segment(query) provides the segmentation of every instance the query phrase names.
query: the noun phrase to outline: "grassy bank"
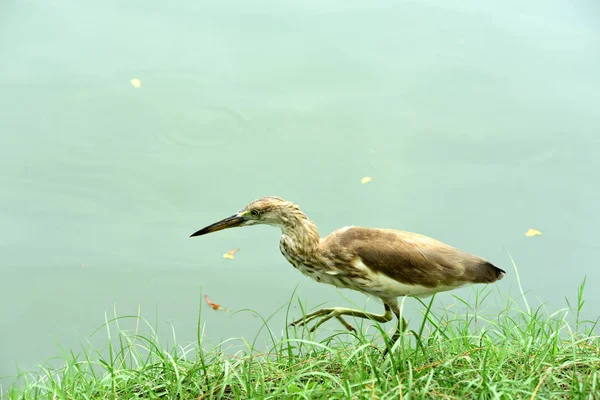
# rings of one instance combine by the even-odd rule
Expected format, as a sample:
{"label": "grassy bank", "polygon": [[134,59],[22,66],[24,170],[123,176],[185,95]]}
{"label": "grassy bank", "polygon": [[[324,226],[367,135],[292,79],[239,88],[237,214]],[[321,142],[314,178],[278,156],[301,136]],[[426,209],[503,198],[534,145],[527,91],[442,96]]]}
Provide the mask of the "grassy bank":
{"label": "grassy bank", "polygon": [[[583,302],[583,283],[575,300],[567,303],[565,309],[550,314],[543,306],[531,309],[523,297],[516,302],[507,297],[504,311],[486,317],[478,311],[491,289],[477,289],[475,302],[461,303],[463,311],[457,314],[449,311],[434,312],[430,302],[423,303],[423,321],[412,321],[409,330],[395,347],[392,357],[382,357],[384,329],[377,325],[356,334],[341,332],[319,340],[303,330],[287,329],[280,338],[266,328],[271,338],[270,349],[259,351],[253,343],[238,339],[232,339],[213,348],[203,347],[199,317],[198,342],[190,346],[162,346],[149,323],[136,316],[113,318],[103,328],[109,337],[105,349],[65,354],[62,368],[42,368],[39,373],[21,374],[20,385],[4,392],[2,399],[105,399],[160,398],[179,399],[244,398],[322,398],[383,399],[446,398],[450,399],[487,398],[589,399],[600,398],[600,338],[594,335],[595,322],[579,320]],[[136,330],[121,329],[123,321],[135,319]],[[239,344],[236,352],[227,354],[221,350],[233,343]],[[177,343],[174,331],[172,342]]]}

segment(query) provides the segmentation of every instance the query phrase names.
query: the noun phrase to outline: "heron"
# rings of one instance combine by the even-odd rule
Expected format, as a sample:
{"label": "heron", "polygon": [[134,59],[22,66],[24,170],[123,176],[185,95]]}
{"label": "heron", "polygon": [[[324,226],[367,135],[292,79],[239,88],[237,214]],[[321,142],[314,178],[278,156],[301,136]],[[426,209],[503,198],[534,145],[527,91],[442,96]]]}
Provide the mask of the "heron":
{"label": "heron", "polygon": [[350,226],[336,230],[322,239],[316,226],[296,204],[279,197],[267,196],[253,201],[233,215],[200,229],[190,236],[195,237],[229,228],[263,224],[279,227],[281,231],[280,250],[284,257],[298,270],[318,282],[329,284],[339,288],[346,288],[379,298],[384,304],[384,314],[377,314],[344,307],[323,308],[308,314],[290,324],[294,326],[305,326],[312,321],[317,321],[309,331],[313,332],[326,321],[335,318],[349,331],[355,331],[354,327],[345,320],[344,316],[368,319],[384,324],[396,317],[397,325],[388,348],[392,347],[407,327],[407,321],[400,315],[398,296],[428,297],[436,293],[455,289],[472,284],[489,284],[502,279],[506,272],[485,259],[420,234],[398,230]]}

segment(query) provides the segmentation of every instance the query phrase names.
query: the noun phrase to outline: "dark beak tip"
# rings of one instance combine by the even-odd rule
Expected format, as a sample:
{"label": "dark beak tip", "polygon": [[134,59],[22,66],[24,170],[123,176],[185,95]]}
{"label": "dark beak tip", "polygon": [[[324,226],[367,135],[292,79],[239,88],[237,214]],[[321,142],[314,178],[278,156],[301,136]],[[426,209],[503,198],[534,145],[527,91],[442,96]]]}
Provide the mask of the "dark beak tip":
{"label": "dark beak tip", "polygon": [[192,237],[195,237],[203,235],[205,232],[202,231],[204,230],[199,230],[201,231],[198,231],[190,235],[190,239]]}
{"label": "dark beak tip", "polygon": [[202,229],[189,236],[194,237],[214,232],[225,229],[234,227],[239,226],[244,222],[244,218],[236,215],[229,217],[217,222]]}

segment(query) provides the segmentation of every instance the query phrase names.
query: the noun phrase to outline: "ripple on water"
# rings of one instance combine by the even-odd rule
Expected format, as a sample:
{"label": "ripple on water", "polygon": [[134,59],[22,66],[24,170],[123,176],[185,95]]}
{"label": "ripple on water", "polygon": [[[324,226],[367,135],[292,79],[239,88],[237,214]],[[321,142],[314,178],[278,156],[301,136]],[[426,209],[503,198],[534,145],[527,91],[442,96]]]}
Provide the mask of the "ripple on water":
{"label": "ripple on water", "polygon": [[169,117],[170,123],[162,129],[157,132],[158,139],[169,144],[182,147],[193,148],[197,148],[220,147],[241,140],[246,129],[247,124],[243,116],[238,112],[230,108],[218,106],[198,106],[191,110],[187,110],[173,111]]}
{"label": "ripple on water", "polygon": [[238,89],[232,82],[218,75],[184,70],[165,70],[153,69],[138,72],[140,76],[144,76],[149,88],[147,94],[143,97],[145,104],[150,104],[155,111],[154,115],[160,128],[154,131],[156,138],[162,142],[179,147],[190,148],[210,148],[222,146],[241,140],[249,125],[242,114],[230,101],[239,98]]}
{"label": "ripple on water", "polygon": [[[132,72],[130,77],[121,75],[105,77],[84,87],[66,88],[67,93],[51,107],[45,117],[46,123],[51,127],[53,138],[67,147],[84,148],[97,145],[116,135],[127,136],[128,140],[146,141],[154,139],[173,146],[198,149],[222,146],[240,140],[247,131],[248,123],[242,114],[231,104],[233,99],[237,99],[235,85],[218,77],[181,71],[142,70]],[[129,82],[131,76],[139,77],[144,84],[140,89],[133,88]]]}
{"label": "ripple on water", "polygon": [[[186,73],[146,71],[135,71],[129,76],[124,75],[104,77],[82,85],[65,86],[64,90],[48,108],[44,117],[45,133],[48,140],[35,164],[24,168],[14,184],[56,200],[52,204],[81,216],[93,216],[94,210],[116,213],[129,214],[133,211],[123,204],[129,204],[128,195],[136,193],[136,214],[149,216],[158,205],[166,210],[171,208],[169,201],[139,177],[141,173],[148,173],[147,154],[157,154],[162,157],[173,157],[173,152],[162,152],[161,148],[205,148],[209,149],[240,141],[247,130],[247,123],[241,113],[224,105],[236,98],[234,85],[208,77]],[[139,89],[133,88],[129,82],[131,76],[139,77],[144,85]]]}

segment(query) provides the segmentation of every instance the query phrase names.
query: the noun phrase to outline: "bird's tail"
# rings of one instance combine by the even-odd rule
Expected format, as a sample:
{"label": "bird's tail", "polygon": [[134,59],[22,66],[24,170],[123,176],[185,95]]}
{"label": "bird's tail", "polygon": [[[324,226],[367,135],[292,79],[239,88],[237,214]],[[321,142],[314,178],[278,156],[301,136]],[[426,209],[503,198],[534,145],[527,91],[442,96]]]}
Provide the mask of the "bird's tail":
{"label": "bird's tail", "polygon": [[492,283],[502,279],[506,273],[503,269],[497,267],[491,263],[486,261],[480,265],[479,271],[481,272],[479,277],[481,283]]}

